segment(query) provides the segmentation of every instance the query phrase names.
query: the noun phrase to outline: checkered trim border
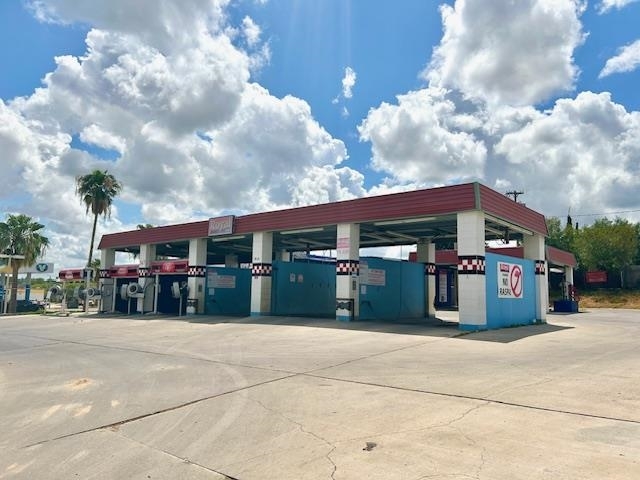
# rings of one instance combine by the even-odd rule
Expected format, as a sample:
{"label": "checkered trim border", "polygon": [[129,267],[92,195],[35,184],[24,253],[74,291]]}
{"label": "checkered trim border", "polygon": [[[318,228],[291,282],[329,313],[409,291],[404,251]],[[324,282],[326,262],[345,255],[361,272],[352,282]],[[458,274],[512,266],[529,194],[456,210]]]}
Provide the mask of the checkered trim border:
{"label": "checkered trim border", "polygon": [[535,263],[535,275],[546,275],[546,265],[544,260],[536,260]]}
{"label": "checkered trim border", "polygon": [[190,277],[205,277],[206,275],[206,266],[201,266],[189,265],[188,267],[187,276]]}
{"label": "checkered trim border", "polygon": [[426,263],[425,266],[425,275],[431,275],[435,276],[436,274],[437,268],[435,263]]}
{"label": "checkered trim border", "polygon": [[138,267],[138,277],[143,278],[150,277],[152,276],[150,267]]}
{"label": "checkered trim border", "polygon": [[458,273],[466,274],[470,274],[485,275],[485,268],[486,264],[485,260],[485,256],[477,255],[471,255],[467,256],[458,256]]}
{"label": "checkered trim border", "polygon": [[252,277],[268,277],[272,275],[272,271],[273,269],[272,264],[262,263],[254,263],[252,266]]}
{"label": "checkered trim border", "polygon": [[336,275],[359,275],[359,260],[338,260],[336,263]]}
{"label": "checkered trim border", "polygon": [[108,269],[100,269],[99,272],[99,278],[110,278],[110,270]]}

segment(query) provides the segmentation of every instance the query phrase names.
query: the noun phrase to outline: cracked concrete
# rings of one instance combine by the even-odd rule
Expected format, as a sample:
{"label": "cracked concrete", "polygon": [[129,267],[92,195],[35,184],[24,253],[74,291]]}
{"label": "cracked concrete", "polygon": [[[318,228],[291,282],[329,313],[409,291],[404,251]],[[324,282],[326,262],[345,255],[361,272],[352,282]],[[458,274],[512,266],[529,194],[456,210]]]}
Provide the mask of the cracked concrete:
{"label": "cracked concrete", "polygon": [[192,324],[181,319],[86,318],[0,317],[0,479],[78,478],[203,479],[348,479],[413,480],[430,478],[492,480],[511,479],[635,479],[640,468],[640,350],[640,315],[635,312],[601,312],[549,319],[558,324],[453,337],[447,333],[394,326],[386,334],[384,325],[329,329],[327,320],[299,325],[266,319]]}

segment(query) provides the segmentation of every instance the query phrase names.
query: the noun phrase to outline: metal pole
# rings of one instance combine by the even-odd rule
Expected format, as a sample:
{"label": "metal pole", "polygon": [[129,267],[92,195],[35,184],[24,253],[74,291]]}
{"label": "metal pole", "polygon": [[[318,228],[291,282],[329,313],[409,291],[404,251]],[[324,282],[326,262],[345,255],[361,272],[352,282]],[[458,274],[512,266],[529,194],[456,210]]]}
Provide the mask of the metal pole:
{"label": "metal pole", "polygon": [[88,301],[87,292],[89,288],[90,276],[90,270],[88,266],[85,270],[85,276],[86,274],[85,283],[85,288],[84,303],[84,307],[83,309],[86,314],[88,311]]}
{"label": "metal pole", "polygon": [[157,314],[158,312],[157,308],[158,306],[159,283],[159,274],[155,274],[154,298],[154,312],[152,313]]}

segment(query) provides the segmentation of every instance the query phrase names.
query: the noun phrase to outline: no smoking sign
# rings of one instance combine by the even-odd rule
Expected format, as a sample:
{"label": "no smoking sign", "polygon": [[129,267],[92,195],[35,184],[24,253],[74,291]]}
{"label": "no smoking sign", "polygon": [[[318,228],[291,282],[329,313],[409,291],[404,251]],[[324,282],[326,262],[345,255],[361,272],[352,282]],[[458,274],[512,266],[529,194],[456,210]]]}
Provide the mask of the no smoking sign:
{"label": "no smoking sign", "polygon": [[523,285],[524,281],[523,277],[523,273],[521,265],[517,264],[502,262],[498,262],[497,267],[498,293],[498,298],[509,298],[518,299],[523,298]]}

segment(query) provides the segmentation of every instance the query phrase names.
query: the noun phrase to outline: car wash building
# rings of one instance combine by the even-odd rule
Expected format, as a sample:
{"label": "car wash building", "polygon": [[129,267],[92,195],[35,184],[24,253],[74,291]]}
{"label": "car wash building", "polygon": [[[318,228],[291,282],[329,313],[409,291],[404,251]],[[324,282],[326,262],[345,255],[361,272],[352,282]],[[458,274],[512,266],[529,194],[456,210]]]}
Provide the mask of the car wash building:
{"label": "car wash building", "polygon": [[[455,289],[461,329],[474,330],[545,321],[548,306],[547,267],[545,252],[546,225],[544,216],[479,183],[469,183],[240,216],[223,216],[200,221],[104,235],[100,241],[101,261],[100,279],[103,311],[218,314],[225,315],[282,315],[336,318],[342,321],[375,319],[390,320],[434,317],[440,286],[437,281],[436,246],[455,246]],[[361,256],[361,248],[416,244],[415,262]],[[487,250],[486,244],[493,240],[517,240],[522,249],[521,259]],[[140,262],[135,265],[115,265],[116,251],[135,255]],[[310,253],[329,251],[331,255],[320,257]]]}

